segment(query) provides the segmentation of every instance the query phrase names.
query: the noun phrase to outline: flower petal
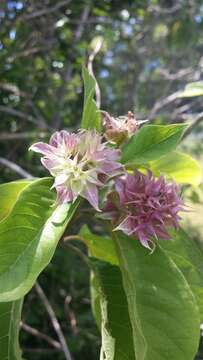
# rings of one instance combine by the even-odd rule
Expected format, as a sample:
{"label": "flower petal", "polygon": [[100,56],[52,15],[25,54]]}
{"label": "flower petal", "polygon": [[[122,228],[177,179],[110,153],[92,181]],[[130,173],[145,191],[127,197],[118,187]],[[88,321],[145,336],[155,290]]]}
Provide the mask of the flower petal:
{"label": "flower petal", "polygon": [[99,197],[98,196],[98,189],[96,185],[92,184],[88,184],[87,187],[83,193],[81,193],[81,197],[82,196],[87,199],[87,200],[97,211],[101,211],[98,206]]}
{"label": "flower petal", "polygon": [[54,147],[48,144],[41,142],[39,142],[34,144],[28,149],[38,153],[40,153],[44,155],[53,155],[55,150]]}

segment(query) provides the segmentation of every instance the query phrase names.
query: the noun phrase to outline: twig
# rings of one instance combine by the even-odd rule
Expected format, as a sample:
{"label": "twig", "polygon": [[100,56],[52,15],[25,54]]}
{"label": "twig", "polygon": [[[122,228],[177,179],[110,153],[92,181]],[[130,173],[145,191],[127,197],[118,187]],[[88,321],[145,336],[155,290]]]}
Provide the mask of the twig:
{"label": "twig", "polygon": [[186,139],[184,138],[187,137],[194,129],[199,123],[203,121],[203,112],[200,112],[194,119],[194,120],[190,126],[188,127],[183,136],[182,139]]}
{"label": "twig", "polygon": [[63,238],[64,243],[66,241],[74,240],[78,240],[84,243],[85,242],[84,238],[78,235],[70,235]]}
{"label": "twig", "polygon": [[20,175],[21,177],[26,178],[33,178],[33,177],[30,173],[25,170],[20,166],[13,162],[11,162],[11,161],[4,158],[0,157],[0,164],[1,164],[9,168]]}
{"label": "twig", "polygon": [[38,125],[38,123],[37,119],[35,119],[31,116],[18,110],[2,105],[0,105],[0,111],[3,112],[7,113],[7,114],[21,118]]}
{"label": "twig", "polygon": [[57,335],[66,360],[72,360],[72,358],[69,350],[64,336],[59,323],[56,317],[55,313],[44,292],[38,282],[37,283],[36,281],[35,286],[36,291],[40,298],[43,304],[46,309],[49,316],[54,329]]}
{"label": "twig", "polygon": [[67,248],[70,248],[71,249],[82,259],[85,264],[89,267],[89,264],[87,256],[78,248],[75,246],[71,244],[67,243],[63,242],[65,243],[61,243]]}
{"label": "twig", "polygon": [[71,310],[70,305],[72,299],[70,295],[67,295],[64,302],[64,306],[65,312],[69,321],[70,321],[70,323],[73,333],[73,335],[77,335],[78,331],[77,326],[77,322],[76,317],[73,311]]}
{"label": "twig", "polygon": [[55,348],[60,350],[61,348],[61,344],[57,341],[53,339],[49,336],[41,332],[35,328],[32,327],[22,322],[20,324],[22,329],[28,333],[36,337],[46,341],[48,343]]}
{"label": "twig", "polygon": [[181,93],[178,91],[170,95],[165,98],[162,99],[156,102],[151,111],[148,117],[151,121],[153,119],[158,111],[159,110],[163,107],[174,101],[179,97],[177,96]]}
{"label": "twig", "polygon": [[55,5],[45,9],[46,8],[40,9],[42,10],[35,11],[30,14],[25,15],[20,18],[23,20],[28,20],[43,16],[48,14],[53,13],[60,9],[61,8],[70,4],[71,0],[64,0],[60,2],[59,2]]}
{"label": "twig", "polygon": [[3,133],[3,131],[0,135],[0,141],[6,141],[22,139],[30,139],[35,138],[37,137],[43,139],[45,138],[50,134],[47,132],[40,131],[39,133],[34,132],[30,132],[14,133]]}

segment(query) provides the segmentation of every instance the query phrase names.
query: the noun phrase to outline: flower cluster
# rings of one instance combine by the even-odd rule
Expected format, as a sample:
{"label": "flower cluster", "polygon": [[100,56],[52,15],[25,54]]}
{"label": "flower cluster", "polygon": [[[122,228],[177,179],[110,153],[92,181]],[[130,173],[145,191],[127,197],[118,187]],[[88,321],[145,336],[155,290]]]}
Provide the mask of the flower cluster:
{"label": "flower cluster", "polygon": [[183,209],[183,203],[178,194],[179,190],[178,186],[174,183],[166,183],[164,177],[154,178],[150,172],[146,175],[136,171],[131,175],[128,174],[123,177],[116,179],[115,188],[118,198],[115,193],[110,194],[107,201],[105,209],[104,209],[107,214],[107,218],[111,218],[114,224],[115,230],[120,230],[127,234],[139,239],[143,246],[150,248],[151,237],[163,239],[169,239],[170,236],[167,230],[168,227],[178,228],[178,222],[180,218],[177,213]]}
{"label": "flower cluster", "polygon": [[[66,203],[75,200],[79,195],[87,200],[99,212],[99,200],[98,189],[102,187],[110,179],[114,179],[115,189],[108,196],[103,212],[104,217],[111,219],[115,230],[120,230],[127,234],[139,240],[143,246],[150,248],[150,244],[153,237],[159,239],[169,239],[168,227],[178,228],[178,222],[180,218],[178,214],[183,208],[183,204],[179,194],[179,187],[174,183],[166,183],[164,177],[154,178],[150,171],[146,175],[136,170],[132,175],[125,172],[123,167],[119,162],[120,150],[110,147],[107,142],[103,142],[103,137],[94,130],[82,130],[76,133],[70,133],[64,130],[53,134],[48,144],[40,142],[32,145],[30,149],[36,152],[43,154],[41,161],[55,179],[53,187],[55,187],[57,192],[57,199],[58,203]],[[106,124],[106,130],[112,130],[114,134],[121,135],[123,131],[131,132],[136,130],[136,122],[134,117],[132,120],[132,114],[129,114],[127,123],[121,125],[120,130],[117,123],[111,117]]]}
{"label": "flower cluster", "polygon": [[45,156],[41,159],[42,164],[48,169],[51,175],[55,177],[54,187],[56,188],[58,201],[60,203],[64,203],[72,201],[79,195],[88,200],[93,207],[98,211],[98,187],[101,187],[108,178],[116,175],[121,171],[122,167],[117,161],[119,159],[120,151],[118,150],[109,148],[106,144],[102,142],[102,137],[96,133],[96,131],[85,130],[71,134],[64,130],[52,134],[49,144],[41,142],[32,145],[29,149],[42,154]]}

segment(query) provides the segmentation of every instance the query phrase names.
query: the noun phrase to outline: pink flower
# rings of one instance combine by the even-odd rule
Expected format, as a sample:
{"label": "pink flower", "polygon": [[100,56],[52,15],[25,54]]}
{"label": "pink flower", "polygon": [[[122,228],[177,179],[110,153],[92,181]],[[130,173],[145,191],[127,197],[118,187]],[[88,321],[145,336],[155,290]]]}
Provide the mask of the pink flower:
{"label": "pink flower", "polygon": [[55,181],[53,187],[55,187],[57,192],[57,198],[59,203],[65,203],[75,200],[79,195],[88,200],[93,207],[98,210],[98,187],[103,186],[104,180],[105,180],[116,175],[121,171],[122,167],[117,161],[120,154],[119,150],[116,150],[108,147],[106,143],[102,143],[102,137],[93,130],[81,130],[80,132],[71,134],[64,130],[62,130],[53,134],[48,144],[40,142],[32,145],[30,149],[44,155],[41,160],[42,164],[48,169],[51,175],[55,177]]}
{"label": "pink flower", "polygon": [[169,239],[170,236],[167,230],[168,227],[178,228],[178,222],[180,218],[178,214],[179,211],[184,210],[183,203],[178,194],[179,190],[178,186],[174,183],[166,183],[164,177],[161,177],[157,179],[153,177],[151,172],[145,175],[137,171],[132,175],[126,175],[125,177],[116,179],[115,186],[116,192],[109,195],[104,211],[106,212],[106,218],[112,219],[116,230],[120,230],[127,234],[137,238],[143,246],[150,248],[151,237],[155,237],[157,239]]}

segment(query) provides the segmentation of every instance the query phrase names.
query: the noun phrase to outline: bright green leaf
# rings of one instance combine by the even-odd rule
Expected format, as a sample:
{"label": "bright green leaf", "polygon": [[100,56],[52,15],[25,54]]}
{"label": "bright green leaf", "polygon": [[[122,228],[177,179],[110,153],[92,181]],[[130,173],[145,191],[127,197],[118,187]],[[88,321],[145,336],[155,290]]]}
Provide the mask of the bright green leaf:
{"label": "bright green leaf", "polygon": [[0,303],[0,360],[22,360],[21,353],[19,346],[18,340],[20,323],[21,315],[22,302],[21,298],[20,300],[13,302]]}
{"label": "bright green leaf", "polygon": [[32,180],[18,180],[20,181],[15,181],[7,183],[1,184],[0,187],[0,200],[1,204],[0,211],[0,221],[8,215],[17,200],[18,197],[20,193]]}
{"label": "bright green leaf", "polygon": [[0,302],[11,301],[24,296],[30,289],[41,271],[47,266],[51,259],[58,243],[68,223],[72,217],[79,203],[79,199],[72,204],[65,204],[54,207],[55,195],[54,191],[49,190],[52,184],[52,179],[45,178],[34,181],[21,192],[19,198],[8,217],[0,223]]}
{"label": "bright green leaf", "polygon": [[149,166],[153,173],[158,176],[163,174],[174,180],[179,183],[183,183],[195,185],[199,185],[201,181],[202,177],[201,168],[198,162],[189,155],[179,152],[174,151],[161,158],[150,163]]}
{"label": "bright green leaf", "polygon": [[132,325],[136,358],[140,360],[192,360],[197,352],[199,340],[199,313],[194,296],[188,284],[180,271],[175,264],[158,245],[152,255],[137,241],[118,232],[115,239],[117,246],[123,279],[124,288],[126,293],[128,304],[130,317]]}
{"label": "bright green leaf", "polygon": [[111,265],[107,263],[92,259],[92,263],[99,283],[100,299],[102,323],[101,325],[102,339],[102,350],[101,348],[102,358],[109,360],[135,360],[134,349],[133,344],[132,329],[129,317],[128,308],[126,297],[123,287],[121,273],[119,267]]}
{"label": "bright green leaf", "polygon": [[181,98],[194,97],[199,96],[203,96],[203,81],[200,81],[196,82],[189,83],[185,86],[184,90],[179,92],[177,96],[177,97]]}
{"label": "bright green leaf", "polygon": [[114,243],[111,238],[107,236],[102,235],[104,236],[94,234],[90,231],[86,225],[84,226],[83,226],[80,232],[81,237],[84,239],[85,243],[87,246],[89,251],[89,255],[98,259],[101,260],[111,263],[113,265],[118,265],[118,261],[117,254],[116,252]]}
{"label": "bright green leaf", "polygon": [[185,130],[186,126],[185,124],[175,124],[171,125],[146,125],[141,128],[130,140],[123,148],[122,163],[139,164],[143,164],[153,160],[155,160],[175,149],[179,142],[184,130]]}
{"label": "bright green leaf", "polygon": [[101,129],[101,116],[94,99],[96,82],[94,78],[89,74],[88,70],[84,67],[83,68],[82,72],[84,84],[84,100],[83,113],[82,118],[81,127],[87,129],[95,129],[98,131],[102,130]]}

